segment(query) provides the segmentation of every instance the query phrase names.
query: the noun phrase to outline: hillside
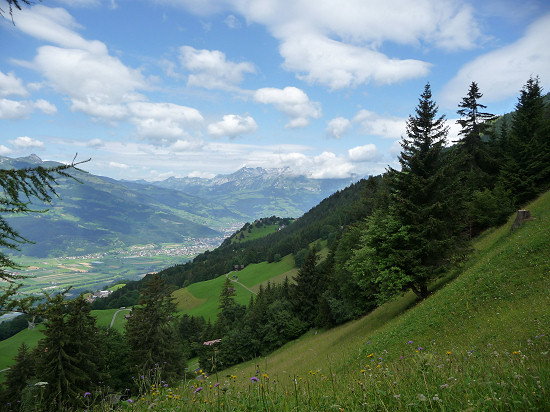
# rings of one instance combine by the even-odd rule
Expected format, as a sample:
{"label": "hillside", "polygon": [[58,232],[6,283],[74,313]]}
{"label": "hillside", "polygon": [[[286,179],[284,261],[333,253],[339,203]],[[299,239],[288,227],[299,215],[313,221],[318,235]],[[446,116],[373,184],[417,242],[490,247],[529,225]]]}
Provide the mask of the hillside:
{"label": "hillside", "polygon": [[[211,227],[224,228],[242,219],[240,215],[216,204],[177,191],[149,186],[124,185],[112,179],[75,171],[74,176],[80,181],[64,178],[58,179],[56,188],[59,198],[54,198],[51,205],[47,205],[48,212],[37,214],[16,216],[9,219],[10,224],[27,238],[37,243],[24,245],[21,249],[21,254],[36,257],[84,255],[137,244],[181,242],[182,238],[222,237],[221,233]],[[24,158],[12,159],[0,157],[0,166],[6,168],[19,168],[41,166],[55,166],[53,162],[44,162],[35,155]],[[47,207],[41,203],[33,206],[38,210],[43,210]]]}
{"label": "hillside", "polygon": [[449,275],[446,284],[433,285],[437,290],[422,303],[410,292],[382,306],[360,319],[326,331],[312,331],[271,354],[208,377],[206,381],[151,395],[138,404],[137,410],[146,410],[153,401],[158,408],[183,407],[187,410],[216,410],[221,401],[227,410],[332,410],[547,410],[550,406],[550,250],[550,191],[527,207],[534,216],[515,232],[509,231],[515,215],[502,227],[488,231],[475,241],[474,250],[461,269]]}

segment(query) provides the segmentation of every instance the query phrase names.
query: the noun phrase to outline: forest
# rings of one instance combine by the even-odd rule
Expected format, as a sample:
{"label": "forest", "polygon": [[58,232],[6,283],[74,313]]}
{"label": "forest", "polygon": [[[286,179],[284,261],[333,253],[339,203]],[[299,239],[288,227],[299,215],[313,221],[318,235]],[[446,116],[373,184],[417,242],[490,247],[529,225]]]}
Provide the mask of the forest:
{"label": "forest", "polygon": [[[537,77],[530,77],[520,91],[515,112],[498,117],[488,111],[477,84],[472,82],[466,95],[458,105],[460,132],[458,141],[448,142],[448,126],[432,96],[430,84],[426,84],[408,121],[399,156],[399,170],[389,167],[383,175],[370,177],[334,194],[284,229],[260,239],[232,243],[229,238],[217,249],[199,255],[191,262],[171,267],[119,289],[108,298],[94,304],[95,310],[135,305],[122,335],[115,330],[98,328],[83,297],[68,301],[63,293],[47,297],[38,305],[17,301],[14,288],[3,290],[2,307],[40,315],[44,320],[44,336],[35,350],[22,345],[12,368],[8,371],[0,393],[0,404],[7,410],[26,410],[39,399],[44,410],[71,410],[89,407],[88,395],[102,388],[111,399],[135,399],[143,389],[139,377],[158,376],[166,385],[185,376],[187,359],[198,356],[201,369],[206,373],[215,373],[235,364],[269,353],[312,328],[330,328],[361,316],[410,289],[422,300],[430,295],[430,284],[462,263],[470,251],[471,241],[485,229],[501,224],[515,211],[550,187],[550,106]],[[274,261],[292,253],[299,269],[296,277],[261,289],[247,306],[235,303],[233,284],[227,278],[219,297],[219,314],[214,322],[186,315],[177,316],[171,293],[178,288],[226,274],[236,265]],[[15,184],[26,176],[14,177],[13,196],[23,206],[16,193],[27,187],[27,196],[40,196],[47,200],[58,170],[41,172],[42,179],[27,186]],[[25,238],[3,226],[1,240],[14,247]],[[328,256],[321,261],[316,243],[324,239],[329,249]],[[16,267],[15,262],[3,260],[2,267]],[[33,184],[44,191],[29,191]],[[2,276],[9,279],[9,272],[3,269]]]}

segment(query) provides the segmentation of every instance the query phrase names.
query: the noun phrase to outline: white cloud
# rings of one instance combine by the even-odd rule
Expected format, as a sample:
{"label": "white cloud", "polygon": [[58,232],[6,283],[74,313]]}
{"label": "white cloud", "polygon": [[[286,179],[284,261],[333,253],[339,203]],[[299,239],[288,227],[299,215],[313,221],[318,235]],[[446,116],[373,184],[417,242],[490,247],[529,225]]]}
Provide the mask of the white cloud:
{"label": "white cloud", "polygon": [[361,132],[365,134],[380,136],[384,138],[394,139],[398,138],[404,134],[406,130],[406,119],[393,116],[383,115],[370,111],[362,109],[356,115],[352,121],[360,124]]}
{"label": "white cloud", "polygon": [[100,0],[56,0],[59,2],[72,7],[93,7],[98,6],[101,4]]}
{"label": "white cloud", "polygon": [[435,47],[447,50],[470,49],[477,46],[481,37],[472,6],[461,0],[425,0],[414,2],[407,0],[350,0],[332,1],[304,0],[245,0],[222,2],[207,1],[195,2],[188,0],[164,0],[167,2],[180,5],[200,15],[219,12],[223,9],[241,13],[249,23],[263,24],[280,42],[280,52],[285,61],[283,67],[296,73],[301,78],[313,83],[320,83],[335,89],[373,82],[381,85],[424,76],[428,73],[430,66],[427,62],[410,59],[395,59],[381,51],[386,43],[418,47]]}
{"label": "white cloud", "polygon": [[403,80],[422,77],[428,74],[431,65],[425,62],[409,59],[392,59],[382,53],[367,47],[362,47],[337,41],[316,33],[301,33],[286,40],[280,47],[280,51],[285,61],[283,66],[288,70],[298,72],[298,77],[311,83],[319,83],[328,86],[332,89],[338,89],[366,84],[372,81],[379,85],[392,84]]}
{"label": "white cloud", "polygon": [[16,28],[33,37],[50,42],[65,48],[84,50],[93,54],[106,54],[107,50],[106,45],[99,41],[88,41],[73,30],[80,27],[69,13],[65,9],[59,8],[51,8],[40,5],[36,5],[31,8],[21,10],[18,14]]}
{"label": "white cloud", "polygon": [[24,86],[22,80],[18,78],[12,73],[8,73],[7,75],[0,71],[0,97],[6,97],[12,95],[17,95],[25,97],[28,93]]}
{"label": "white cloud", "polygon": [[87,142],[86,145],[93,148],[100,148],[104,146],[104,142],[100,139],[96,138],[97,139],[92,139]]}
{"label": "white cloud", "polygon": [[341,156],[337,156],[331,152],[326,151],[316,156],[308,156],[302,153],[295,152],[280,154],[272,160],[277,167],[289,167],[298,173],[303,174],[311,178],[317,179],[334,178],[346,178],[350,176],[354,166]]}
{"label": "white cloud", "polygon": [[0,119],[20,119],[26,117],[32,113],[33,109],[33,105],[26,101],[16,101],[2,98],[0,101]]}
{"label": "white cloud", "polygon": [[262,88],[257,90],[254,94],[254,98],[257,102],[265,104],[273,104],[275,108],[290,117],[290,122],[285,127],[292,128],[304,127],[308,125],[311,118],[315,119],[321,117],[321,108],[319,103],[310,101],[306,93],[295,87],[285,87],[284,89],[272,88]]}
{"label": "white cloud", "polygon": [[376,161],[380,159],[381,155],[377,148],[375,144],[366,144],[368,145],[358,146],[348,150],[348,154],[349,158],[354,162],[367,162]]}
{"label": "white cloud", "polygon": [[10,140],[9,143],[13,146],[18,149],[40,148],[44,148],[44,144],[41,140],[33,139],[27,136],[21,136],[23,137],[18,137],[14,140]]}
{"label": "white cloud", "polygon": [[129,165],[122,163],[111,161],[110,163],[109,161],[109,166],[114,168],[121,169],[129,169],[130,167]]}
{"label": "white cloud", "polygon": [[327,136],[332,138],[339,139],[349,130],[351,126],[351,122],[347,119],[342,117],[337,117],[330,120],[327,125],[326,132]]}
{"label": "white cloud", "polygon": [[456,107],[462,97],[466,95],[472,80],[479,84],[485,102],[492,102],[501,100],[518,94],[520,90],[531,75],[539,75],[544,81],[550,79],[550,49],[547,42],[550,37],[550,14],[546,14],[530,25],[522,38],[513,43],[483,55],[464,65],[458,72],[454,78],[445,85],[442,92],[442,105],[449,107]]}
{"label": "white cloud", "polygon": [[202,141],[198,140],[177,140],[177,141],[173,143],[170,147],[170,149],[174,152],[178,153],[179,152],[185,152],[193,150],[199,150],[203,147],[204,143]]}
{"label": "white cloud", "polygon": [[13,151],[7,147],[3,145],[0,145],[0,155],[7,155],[11,153]]}
{"label": "white cloud", "polygon": [[53,104],[45,100],[41,99],[38,100],[33,103],[34,107],[38,109],[44,113],[49,115],[53,115],[57,113],[57,107]]}
{"label": "white cloud", "polygon": [[81,111],[92,116],[112,120],[123,119],[128,113],[123,103],[139,100],[143,98],[134,90],[145,87],[145,82],[140,72],[125,66],[117,59],[107,54],[95,55],[84,50],[72,49],[65,49],[52,46],[43,46],[38,49],[38,54],[34,61],[35,67],[49,80],[50,84],[56,91],[68,95],[72,102],[72,110]]}
{"label": "white cloud", "polygon": [[232,29],[236,29],[241,27],[241,23],[238,18],[231,14],[229,15],[228,15],[224,21],[228,27]]}
{"label": "white cloud", "polygon": [[188,177],[193,178],[199,178],[210,179],[216,176],[216,174],[212,173],[203,172],[199,171],[193,171],[188,174]]}
{"label": "white cloud", "polygon": [[243,80],[245,73],[256,73],[254,65],[248,62],[237,63],[226,60],[226,56],[223,52],[216,50],[199,50],[189,46],[182,46],[180,49],[180,60],[182,67],[190,71],[187,84],[190,86],[201,87],[209,89],[235,90]]}
{"label": "white cloud", "polygon": [[190,136],[186,129],[188,127],[195,127],[201,124],[204,119],[198,110],[189,107],[168,103],[135,102],[128,105],[131,116],[131,121],[136,125],[139,137],[148,139],[152,142],[164,145],[170,144],[178,140]]}
{"label": "white cloud", "polygon": [[226,136],[232,138],[240,135],[254,133],[258,130],[258,126],[254,119],[250,116],[243,116],[231,114],[227,115],[224,115],[222,121],[208,125],[208,134],[215,137],[219,137]]}

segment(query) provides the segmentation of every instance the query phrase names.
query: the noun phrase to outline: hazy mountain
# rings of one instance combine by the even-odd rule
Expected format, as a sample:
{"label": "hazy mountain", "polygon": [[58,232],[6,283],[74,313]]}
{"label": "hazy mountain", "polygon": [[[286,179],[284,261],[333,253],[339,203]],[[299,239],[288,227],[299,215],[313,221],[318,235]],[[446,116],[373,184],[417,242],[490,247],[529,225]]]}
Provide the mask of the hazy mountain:
{"label": "hazy mountain", "polygon": [[276,169],[250,168],[245,167],[231,174],[225,175],[219,175],[211,179],[201,178],[169,178],[163,181],[153,182],[153,184],[161,187],[179,190],[185,193],[222,204],[247,216],[251,220],[261,217],[275,215],[283,217],[298,217],[336,191],[344,188],[359,179],[355,177],[343,179],[314,179],[293,173],[289,168]]}
{"label": "hazy mountain", "polygon": [[[212,228],[223,228],[237,221],[244,221],[243,217],[220,205],[177,191],[149,185],[122,183],[113,179],[77,172],[75,176],[80,182],[66,178],[58,178],[56,190],[60,198],[54,198],[51,205],[35,204],[36,209],[48,209],[48,212],[10,217],[9,221],[18,232],[37,243],[23,246],[22,253],[31,256],[45,256],[80,255],[134,244],[178,242],[184,237],[210,237],[221,236],[220,232]],[[20,168],[40,166],[57,166],[56,162],[43,162],[36,154],[27,157],[15,159],[0,157],[0,168]]]}

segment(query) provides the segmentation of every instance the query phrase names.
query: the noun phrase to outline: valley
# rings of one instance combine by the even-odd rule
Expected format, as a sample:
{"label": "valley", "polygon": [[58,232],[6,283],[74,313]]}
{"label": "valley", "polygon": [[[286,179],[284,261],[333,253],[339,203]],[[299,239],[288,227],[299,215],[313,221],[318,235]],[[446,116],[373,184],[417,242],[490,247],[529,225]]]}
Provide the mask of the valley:
{"label": "valley", "polygon": [[215,249],[223,240],[222,236],[214,238],[189,238],[180,243],[168,243],[137,245],[99,253],[95,253],[78,256],[38,258],[22,256],[14,259],[23,267],[13,273],[26,277],[20,290],[21,294],[40,295],[45,291],[50,292],[60,291],[72,285],[74,295],[86,291],[91,291],[103,288],[111,284],[128,280],[136,280],[148,273],[155,272],[175,264],[180,264],[207,250]]}

